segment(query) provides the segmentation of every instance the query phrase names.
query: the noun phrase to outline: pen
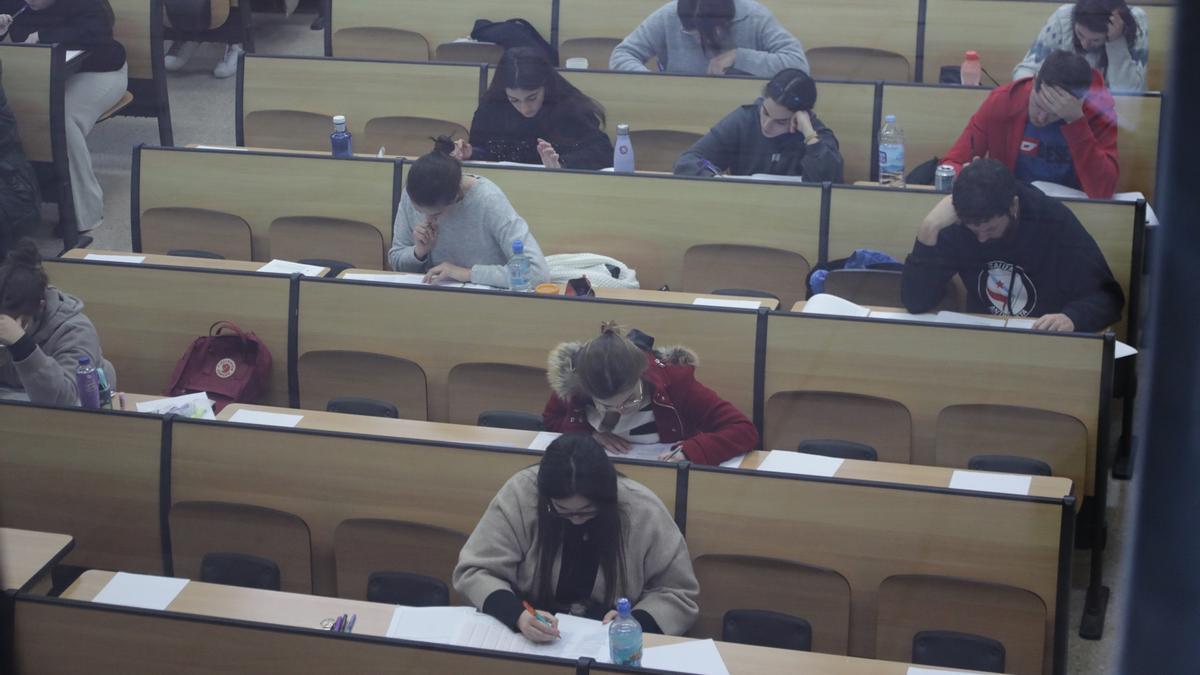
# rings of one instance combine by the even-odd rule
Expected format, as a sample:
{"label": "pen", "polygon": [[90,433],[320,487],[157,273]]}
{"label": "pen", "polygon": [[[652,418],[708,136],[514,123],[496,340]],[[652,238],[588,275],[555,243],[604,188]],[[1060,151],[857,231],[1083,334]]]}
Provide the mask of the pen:
{"label": "pen", "polygon": [[356,622],[357,615],[352,613],[344,632],[351,633],[353,629]]}
{"label": "pen", "polygon": [[548,626],[552,625],[550,621],[545,617],[537,613],[533,606],[526,600],[521,602],[522,603],[526,611],[537,620]]}
{"label": "pen", "polygon": [[671,459],[682,450],[682,444],[677,444],[673,449],[667,456],[663,461],[668,461]]}
{"label": "pen", "polygon": [[338,616],[335,620],[331,628],[331,632],[341,632],[345,619],[345,614]]}
{"label": "pen", "polygon": [[[10,16],[13,22],[23,13],[30,8],[28,4],[24,4],[24,5]],[[11,22],[10,24],[10,28],[0,35],[7,34],[9,29],[11,31]]]}

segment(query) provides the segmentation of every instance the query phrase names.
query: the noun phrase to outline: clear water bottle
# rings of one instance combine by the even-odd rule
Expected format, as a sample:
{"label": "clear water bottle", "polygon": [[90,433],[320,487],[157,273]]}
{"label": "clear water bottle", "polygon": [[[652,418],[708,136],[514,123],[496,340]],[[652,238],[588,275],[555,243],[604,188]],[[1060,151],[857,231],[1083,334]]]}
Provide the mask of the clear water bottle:
{"label": "clear water bottle", "polygon": [[614,665],[641,666],[643,642],[641,626],[636,619],[631,616],[631,602],[626,598],[620,598],[617,602],[618,617],[609,624],[609,637],[610,659]]}
{"label": "clear water bottle", "polygon": [[95,369],[98,377],[99,407],[103,409],[112,409],[112,391],[107,379],[104,368],[102,366]]}
{"label": "clear water bottle", "polygon": [[96,368],[92,365],[89,357],[81,356],[76,369],[76,377],[77,391],[81,407],[97,409],[100,407],[99,378]]}
{"label": "clear water bottle", "polygon": [[967,86],[979,86],[981,82],[982,70],[979,54],[973,50],[967,50],[964,55],[964,60],[960,67],[960,74],[961,84]]}
{"label": "clear water bottle", "polygon": [[617,129],[617,139],[614,148],[613,167],[615,172],[624,173],[633,173],[635,169],[634,150],[629,135],[629,124],[618,124]]}
{"label": "clear water bottle", "polygon": [[522,239],[515,239],[512,243],[513,254],[507,264],[509,280],[509,290],[517,292],[532,292],[530,273],[532,259],[525,253]]}
{"label": "clear water bottle", "polygon": [[351,157],[353,154],[353,144],[352,135],[347,129],[345,116],[341,115],[333,116],[334,132],[330,135],[333,157]]}
{"label": "clear water bottle", "polygon": [[895,187],[905,187],[905,156],[903,131],[896,125],[896,115],[886,115],[884,124],[879,133],[879,178],[881,185]]}

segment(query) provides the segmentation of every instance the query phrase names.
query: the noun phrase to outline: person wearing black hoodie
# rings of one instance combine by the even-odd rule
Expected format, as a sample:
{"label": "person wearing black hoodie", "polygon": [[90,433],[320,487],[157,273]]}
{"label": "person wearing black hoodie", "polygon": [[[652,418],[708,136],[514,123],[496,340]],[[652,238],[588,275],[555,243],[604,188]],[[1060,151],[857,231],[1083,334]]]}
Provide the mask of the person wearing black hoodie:
{"label": "person wearing black hoodie", "polygon": [[1100,331],[1120,320],[1125,297],[1095,241],[1066,205],[1017,180],[1003,164],[993,159],[979,159],[963,168],[953,187],[953,193],[941,201],[924,219],[902,275],[902,300],[911,313],[924,313],[940,303],[950,277],[957,273],[967,289],[966,306],[967,312],[1036,318],[1034,330],[1091,332]]}
{"label": "person wearing black hoodie", "polygon": [[[23,152],[14,115],[8,105],[3,86],[0,84],[0,260],[4,257],[13,243],[33,230],[40,222],[40,201],[39,188],[35,172]],[[0,64],[0,80],[3,74],[2,64]]]}

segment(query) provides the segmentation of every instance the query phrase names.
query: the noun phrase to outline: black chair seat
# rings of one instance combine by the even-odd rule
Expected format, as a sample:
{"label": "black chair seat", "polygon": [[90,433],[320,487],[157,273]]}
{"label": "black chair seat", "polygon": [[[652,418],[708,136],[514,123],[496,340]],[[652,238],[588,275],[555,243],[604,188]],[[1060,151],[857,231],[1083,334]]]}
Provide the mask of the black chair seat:
{"label": "black chair seat", "polygon": [[802,618],[773,611],[750,609],[734,609],[726,612],[723,617],[722,640],[728,642],[802,651],[811,651],[812,639],[812,629],[810,623]]}
{"label": "black chair seat", "polygon": [[477,426],[536,431],[542,431],[544,427],[542,418],[534,414],[514,411],[494,410],[480,412],[477,421]]}
{"label": "black chair seat", "polygon": [[449,605],[449,589],[445,583],[432,577],[412,573],[392,571],[379,571],[369,574],[367,586],[367,601],[418,607]]}
{"label": "black chair seat", "polygon": [[242,587],[279,591],[281,587],[279,566],[273,560],[247,554],[223,552],[206,553],[202,559],[200,581]]}
{"label": "black chair seat", "polygon": [[167,251],[167,255],[174,256],[224,260],[224,256],[210,251],[198,249],[172,249]]}
{"label": "black chair seat", "polygon": [[877,451],[869,445],[855,442],[833,439],[811,439],[800,442],[798,452],[846,459],[878,461]]}
{"label": "black chair seat", "polygon": [[357,397],[338,397],[328,401],[326,409],[330,412],[368,416],[391,418],[395,419],[399,418],[399,412],[397,406],[387,402],[369,398]]}
{"label": "black chair seat", "polygon": [[972,634],[941,630],[919,631],[913,638],[912,664],[973,670],[985,672],[1003,673],[1005,664],[1005,649],[1002,643],[990,638]]}
{"label": "black chair seat", "polygon": [[1051,467],[1045,462],[1035,458],[1012,455],[986,454],[973,456],[968,463],[968,469],[980,471],[989,471],[1040,476],[1048,476],[1052,475]]}

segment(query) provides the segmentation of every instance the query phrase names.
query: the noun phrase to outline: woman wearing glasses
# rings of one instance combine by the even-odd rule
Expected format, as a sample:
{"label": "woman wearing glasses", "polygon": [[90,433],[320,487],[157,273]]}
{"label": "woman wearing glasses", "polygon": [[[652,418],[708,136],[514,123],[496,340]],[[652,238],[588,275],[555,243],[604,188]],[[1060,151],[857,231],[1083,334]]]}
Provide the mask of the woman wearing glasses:
{"label": "woman wearing glasses", "polygon": [[[683,635],[698,617],[698,585],[684,538],[661,500],[646,487],[617,473],[601,446],[586,434],[566,434],[550,444],[538,466],[519,471],[499,490],[463,548],[453,575],[453,586],[476,607],[535,642],[549,642],[558,638],[556,612],[610,621],[616,613],[613,608],[618,597],[629,597],[635,617],[646,632]],[[539,608],[536,617],[523,609],[523,600]]]}
{"label": "woman wearing glasses", "polygon": [[662,461],[689,461],[712,466],[753,449],[760,440],[755,427],[745,415],[695,379],[696,354],[683,346],[652,350],[652,339],[637,332],[641,347],[623,333],[612,321],[601,325],[601,334],[586,343],[573,342],[561,344],[550,353],[548,376],[553,393],[544,410],[543,417],[546,430],[562,432],[590,432],[607,451],[618,455],[628,453],[634,444],[661,443],[674,445],[659,456]]}

